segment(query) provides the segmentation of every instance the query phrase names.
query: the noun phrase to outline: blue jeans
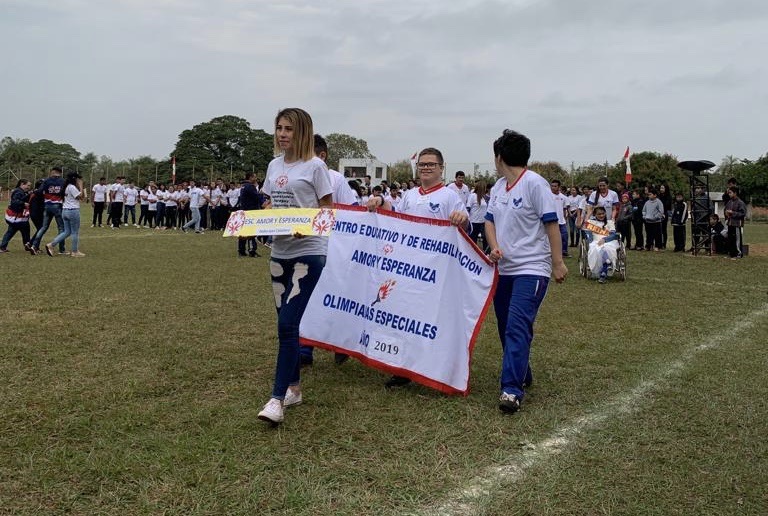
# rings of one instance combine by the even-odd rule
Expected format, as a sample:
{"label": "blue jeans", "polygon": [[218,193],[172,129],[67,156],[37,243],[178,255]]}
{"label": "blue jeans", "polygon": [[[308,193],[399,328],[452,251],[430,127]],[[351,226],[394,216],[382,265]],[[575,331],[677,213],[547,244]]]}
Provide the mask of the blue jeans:
{"label": "blue jeans", "polygon": [[[43,224],[33,238],[31,244],[35,249],[39,249],[40,243],[43,237],[48,230],[52,220],[55,219],[57,227],[59,233],[63,232],[64,226],[62,215],[62,205],[58,203],[45,203]],[[59,250],[62,254],[65,250],[65,247],[63,241],[59,245]]]}
{"label": "blue jeans", "polygon": [[515,395],[522,399],[524,395],[523,384],[532,382],[532,374],[529,363],[530,348],[533,337],[533,326],[539,308],[547,292],[549,277],[529,275],[509,276],[501,275],[499,279],[494,299],[494,307],[497,320],[499,336],[502,344],[503,352],[501,378],[501,390],[506,393]]}
{"label": "blue jeans", "polygon": [[63,243],[66,238],[71,236],[71,248],[72,252],[78,252],[80,221],[80,209],[63,209],[63,220],[64,230],[57,235],[51,243],[52,246],[58,244],[63,248]]}
{"label": "blue jeans", "polygon": [[124,213],[123,220],[124,224],[128,225],[128,215],[131,214],[131,224],[136,224],[136,214],[135,205],[127,205],[127,203],[124,207]]}
{"label": "blue jeans", "polygon": [[299,325],[311,295],[319,279],[327,257],[319,254],[290,259],[272,258],[270,264],[272,284],[276,302],[278,335],[279,345],[272,396],[283,400],[289,386],[298,384],[300,380],[299,343]]}
{"label": "blue jeans", "polygon": [[567,222],[568,222],[569,233],[570,239],[570,245],[576,247],[579,243],[580,232],[576,225],[576,215],[571,215],[569,214]]}
{"label": "blue jeans", "polygon": [[23,244],[26,244],[30,238],[30,226],[28,221],[12,223],[6,221],[8,228],[0,243],[0,249],[6,250],[8,244],[12,238],[17,232],[21,232]]}
{"label": "blue jeans", "polygon": [[562,254],[565,256],[568,252],[568,227],[567,223],[565,224],[559,224],[559,227],[561,239]]}
{"label": "blue jeans", "polygon": [[195,230],[199,232],[201,219],[200,210],[198,207],[191,207],[191,220],[183,226],[184,229],[188,229],[194,226]]}

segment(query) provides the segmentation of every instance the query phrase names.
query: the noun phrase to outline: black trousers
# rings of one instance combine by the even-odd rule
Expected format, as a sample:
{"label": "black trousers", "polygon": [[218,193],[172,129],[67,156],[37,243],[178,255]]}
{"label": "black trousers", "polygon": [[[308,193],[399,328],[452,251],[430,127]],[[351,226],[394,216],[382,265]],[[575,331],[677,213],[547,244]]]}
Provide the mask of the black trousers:
{"label": "black trousers", "polygon": [[110,206],[110,210],[111,220],[113,227],[119,227],[122,219],[123,213],[123,202],[115,202],[113,201]]}
{"label": "black trousers", "polygon": [[742,228],[735,226],[727,226],[728,234],[728,242],[729,256],[733,258],[740,257],[743,255],[742,238]]}
{"label": "black trousers", "polygon": [[643,228],[644,224],[642,220],[637,220],[633,219],[632,223],[635,235],[635,248],[644,248],[644,239]]}
{"label": "black trousers", "polygon": [[686,225],[673,225],[674,250],[678,252],[685,250],[686,232]]}
{"label": "black trousers", "polygon": [[646,249],[650,250],[654,247],[658,249],[662,249],[662,237],[661,230],[662,222],[660,221],[658,222],[645,222],[646,237]]}
{"label": "black trousers", "polygon": [[93,205],[94,210],[93,213],[93,220],[91,224],[101,226],[102,224],[103,213],[105,208],[105,202],[94,202]]}

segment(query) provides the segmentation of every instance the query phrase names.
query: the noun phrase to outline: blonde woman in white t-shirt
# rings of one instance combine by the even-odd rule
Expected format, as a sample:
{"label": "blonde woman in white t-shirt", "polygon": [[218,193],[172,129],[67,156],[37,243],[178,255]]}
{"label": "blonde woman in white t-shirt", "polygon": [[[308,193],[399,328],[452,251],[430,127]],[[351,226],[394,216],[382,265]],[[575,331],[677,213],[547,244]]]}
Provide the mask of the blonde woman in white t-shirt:
{"label": "blonde woman in white t-shirt", "polygon": [[63,231],[56,236],[53,241],[45,246],[46,252],[49,256],[53,256],[55,247],[69,237],[71,237],[71,253],[68,254],[73,257],[84,257],[86,254],[79,252],[80,209],[80,202],[83,198],[83,184],[82,177],[75,172],[70,172],[67,176],[64,186],[64,198],[62,207]]}
{"label": "blonde woman in white t-shirt", "polygon": [[[274,383],[270,399],[258,415],[259,419],[275,424],[281,423],[284,418],[284,408],[301,404],[299,325],[312,292],[316,285],[324,266],[327,252],[327,238],[319,236],[295,236],[277,236],[273,239],[270,266],[270,270],[278,317],[277,329],[279,344]],[[280,111],[275,118],[274,151],[280,155],[270,162],[262,190],[270,199],[264,207],[277,209],[286,208],[307,208],[332,207],[332,185],[324,163],[314,153],[314,135],[312,119],[306,111],[298,108],[288,108]]]}

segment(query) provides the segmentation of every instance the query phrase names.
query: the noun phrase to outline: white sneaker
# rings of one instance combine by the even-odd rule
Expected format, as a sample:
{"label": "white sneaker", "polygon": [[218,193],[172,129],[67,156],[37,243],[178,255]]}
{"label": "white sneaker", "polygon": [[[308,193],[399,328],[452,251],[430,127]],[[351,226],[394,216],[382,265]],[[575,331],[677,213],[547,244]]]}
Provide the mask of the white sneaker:
{"label": "white sneaker", "polygon": [[289,407],[298,405],[302,403],[302,393],[300,392],[296,394],[289,388],[286,393],[285,398],[283,402],[283,408],[287,408]]}
{"label": "white sneaker", "polygon": [[276,424],[281,423],[284,419],[284,415],[283,406],[281,400],[274,398],[270,398],[270,399],[258,415],[258,419]]}

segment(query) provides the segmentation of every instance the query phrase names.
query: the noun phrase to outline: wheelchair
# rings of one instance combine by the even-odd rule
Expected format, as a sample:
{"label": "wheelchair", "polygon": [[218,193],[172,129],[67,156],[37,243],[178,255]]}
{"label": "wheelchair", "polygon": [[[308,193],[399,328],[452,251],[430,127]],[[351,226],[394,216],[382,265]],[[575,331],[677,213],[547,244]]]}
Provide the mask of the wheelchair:
{"label": "wheelchair", "polygon": [[[588,259],[589,243],[586,237],[585,231],[581,229],[581,236],[579,244],[579,252],[578,257],[579,271],[580,275],[587,279],[597,279],[597,275],[593,274],[589,266]],[[620,233],[619,236],[619,246],[617,250],[617,258],[613,268],[609,268],[608,273],[608,277],[618,277],[621,281],[625,281],[627,277],[626,256],[626,248]]]}

